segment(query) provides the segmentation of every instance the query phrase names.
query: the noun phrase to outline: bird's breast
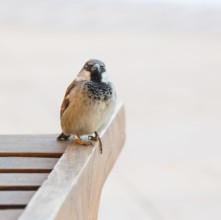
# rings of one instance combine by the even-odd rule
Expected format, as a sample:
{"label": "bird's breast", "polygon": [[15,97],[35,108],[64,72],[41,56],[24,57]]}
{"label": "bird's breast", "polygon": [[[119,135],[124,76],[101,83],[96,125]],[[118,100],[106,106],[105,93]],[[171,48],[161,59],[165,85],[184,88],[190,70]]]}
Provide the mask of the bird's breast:
{"label": "bird's breast", "polygon": [[111,88],[107,87],[106,88],[93,85],[85,83],[85,84],[78,87],[71,93],[69,98],[70,103],[68,107],[64,113],[61,119],[61,123],[63,131],[67,134],[80,134],[78,135],[90,134],[100,129],[107,123],[111,116],[113,112],[115,105],[116,98],[114,96]]}

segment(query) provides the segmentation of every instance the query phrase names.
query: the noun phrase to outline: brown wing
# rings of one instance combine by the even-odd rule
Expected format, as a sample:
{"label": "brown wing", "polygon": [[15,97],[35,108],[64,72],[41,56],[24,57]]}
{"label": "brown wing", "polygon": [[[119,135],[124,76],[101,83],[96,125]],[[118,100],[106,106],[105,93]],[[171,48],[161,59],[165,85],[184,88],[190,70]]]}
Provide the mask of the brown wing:
{"label": "brown wing", "polygon": [[63,114],[69,105],[69,96],[71,91],[75,86],[75,81],[73,81],[69,86],[66,91],[63,102],[62,103],[60,111],[60,116],[61,118]]}

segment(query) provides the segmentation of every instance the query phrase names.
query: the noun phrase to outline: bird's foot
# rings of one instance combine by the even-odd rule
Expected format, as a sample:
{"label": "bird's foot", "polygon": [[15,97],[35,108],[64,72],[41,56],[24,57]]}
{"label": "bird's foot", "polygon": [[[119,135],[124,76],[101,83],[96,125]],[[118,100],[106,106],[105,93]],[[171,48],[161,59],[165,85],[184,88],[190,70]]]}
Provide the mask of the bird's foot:
{"label": "bird's foot", "polygon": [[93,143],[90,141],[86,141],[79,138],[78,138],[74,140],[74,143],[78,145],[91,146],[93,146]]}
{"label": "bird's foot", "polygon": [[99,139],[98,135],[97,137],[96,135],[95,137],[91,135],[87,137],[89,138],[87,139],[94,141],[98,141]]}
{"label": "bird's foot", "polygon": [[67,140],[70,136],[71,135],[66,135],[63,133],[61,133],[57,138],[57,140],[62,141]]}
{"label": "bird's foot", "polygon": [[101,155],[103,150],[102,146],[102,142],[97,132],[95,130],[94,134],[95,132],[95,136],[90,136],[92,135],[88,136],[89,141],[90,140],[95,141],[99,141],[100,151]]}

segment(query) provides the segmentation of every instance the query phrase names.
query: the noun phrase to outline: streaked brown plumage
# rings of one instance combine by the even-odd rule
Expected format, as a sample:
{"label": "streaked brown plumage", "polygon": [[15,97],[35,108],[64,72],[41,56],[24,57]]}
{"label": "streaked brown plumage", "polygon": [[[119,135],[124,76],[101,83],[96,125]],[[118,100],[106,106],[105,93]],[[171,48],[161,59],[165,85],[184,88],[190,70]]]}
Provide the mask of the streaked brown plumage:
{"label": "streaked brown plumage", "polygon": [[66,91],[64,99],[62,103],[60,112],[62,132],[58,139],[59,140],[64,140],[68,139],[70,135],[75,135],[75,143],[80,144],[86,145],[90,145],[93,143],[90,141],[86,141],[81,139],[81,135],[89,135],[95,132],[95,136],[89,136],[90,140],[99,140],[102,152],[102,144],[100,139],[98,133],[108,122],[114,110],[116,102],[116,94],[115,89],[112,83],[108,79],[105,66],[103,62],[98,60],[89,60],[84,66],[80,72],[77,77],[69,86]]}

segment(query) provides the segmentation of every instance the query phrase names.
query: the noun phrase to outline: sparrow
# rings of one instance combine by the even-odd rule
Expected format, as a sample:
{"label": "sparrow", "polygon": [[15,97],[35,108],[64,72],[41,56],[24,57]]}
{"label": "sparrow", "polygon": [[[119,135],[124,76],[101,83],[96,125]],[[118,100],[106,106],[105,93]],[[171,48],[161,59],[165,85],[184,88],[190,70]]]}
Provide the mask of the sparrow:
{"label": "sparrow", "polygon": [[[98,133],[107,125],[115,108],[116,102],[116,91],[114,86],[110,80],[109,80],[105,65],[102,61],[95,59],[91,59],[86,62],[74,81],[70,84],[66,91],[61,107],[60,112],[60,118],[62,133],[56,138],[59,140],[67,140],[71,135],[75,136],[74,140],[75,144],[82,145],[93,145],[91,141],[99,141],[100,149],[101,154],[102,152],[102,143]],[[84,140],[80,137],[84,135],[89,135],[88,137],[89,141]],[[91,136],[94,132],[95,136]]]}

